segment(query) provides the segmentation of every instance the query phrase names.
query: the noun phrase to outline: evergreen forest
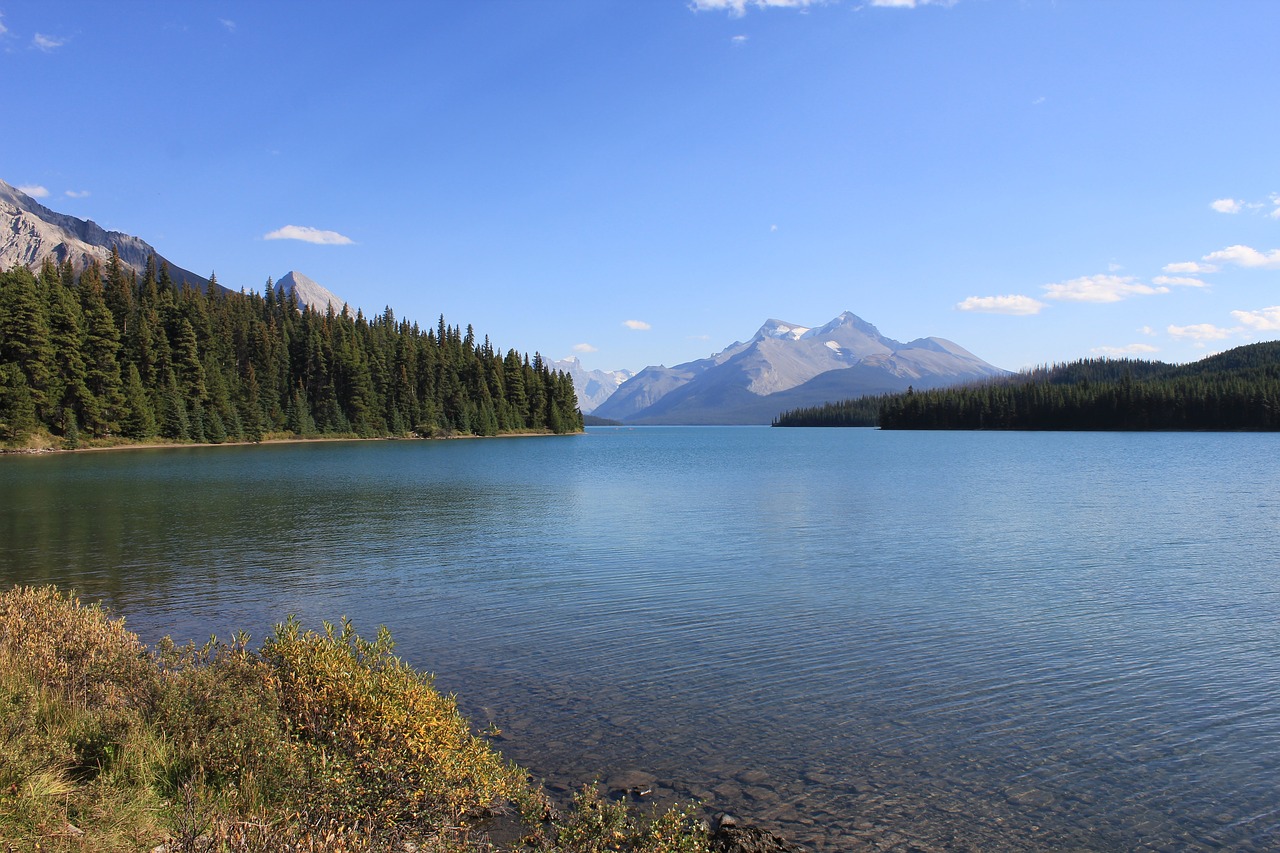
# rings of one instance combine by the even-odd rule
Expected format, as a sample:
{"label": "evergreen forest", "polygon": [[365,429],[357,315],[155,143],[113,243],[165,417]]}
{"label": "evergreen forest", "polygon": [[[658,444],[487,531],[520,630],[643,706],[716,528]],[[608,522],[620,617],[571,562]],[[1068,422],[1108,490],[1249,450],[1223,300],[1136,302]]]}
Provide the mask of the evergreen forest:
{"label": "evergreen forest", "polygon": [[1091,359],[1043,367],[987,383],[863,398],[788,411],[775,419],[774,426],[879,426],[884,429],[1096,430],[1138,431],[1155,430],[1280,431],[1280,340],[1243,346],[1185,365],[1127,359]]}
{"label": "evergreen forest", "polygon": [[233,293],[213,284],[205,291],[171,281],[167,266],[152,259],[141,274],[124,265],[114,251],[105,265],[91,264],[78,273],[68,263],[45,262],[37,275],[21,265],[0,273],[0,440],[14,445],[41,434],[70,448],[87,439],[161,439],[192,442],[257,441],[270,437],[495,435],[516,432],[579,432],[583,426],[570,376],[550,369],[540,355],[501,354],[485,339],[444,322],[424,330],[386,310],[379,316],[300,309],[292,295],[284,295],[268,281],[262,293]]}

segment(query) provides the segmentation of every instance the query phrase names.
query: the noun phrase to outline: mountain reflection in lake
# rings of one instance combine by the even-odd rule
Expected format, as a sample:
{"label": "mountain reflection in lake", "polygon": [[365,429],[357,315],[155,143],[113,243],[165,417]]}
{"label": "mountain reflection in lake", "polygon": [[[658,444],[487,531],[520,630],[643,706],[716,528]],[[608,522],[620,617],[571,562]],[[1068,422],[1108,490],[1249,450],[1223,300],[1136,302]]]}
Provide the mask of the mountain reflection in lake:
{"label": "mountain reflection in lake", "polygon": [[652,779],[658,797],[693,797],[767,825],[819,851],[910,845],[918,849],[1275,849],[1280,843],[1280,581],[1274,544],[1280,523],[1280,465],[1269,435],[981,434],[739,428],[593,429],[587,436],[479,441],[339,443],[0,458],[0,582],[58,584],[106,601],[149,641],[164,634],[199,639],[245,627],[259,636],[291,612],[310,625],[347,615],[367,634],[386,623],[407,661],[435,673],[479,725],[498,723],[503,751],[562,791],[597,778],[618,787]]}

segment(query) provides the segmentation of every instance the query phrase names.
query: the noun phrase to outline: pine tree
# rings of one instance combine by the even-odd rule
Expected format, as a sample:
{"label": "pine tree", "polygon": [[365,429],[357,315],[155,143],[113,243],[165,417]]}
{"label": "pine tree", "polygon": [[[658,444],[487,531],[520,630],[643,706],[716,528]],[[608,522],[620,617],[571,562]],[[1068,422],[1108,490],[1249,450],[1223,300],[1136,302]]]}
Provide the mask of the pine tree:
{"label": "pine tree", "polygon": [[178,440],[187,440],[191,439],[189,419],[186,406],[176,384],[176,380],[171,374],[160,396],[159,411],[159,426],[160,434],[167,438]]}
{"label": "pine tree", "polygon": [[0,364],[0,438],[12,441],[19,441],[37,429],[36,407],[24,373],[16,363]]}
{"label": "pine tree", "polygon": [[50,343],[54,356],[49,388],[46,396],[49,412],[45,422],[64,435],[74,425],[78,432],[78,421],[91,396],[86,384],[87,371],[82,354],[80,310],[69,289],[60,283],[45,293],[49,300]]}
{"label": "pine tree", "polygon": [[138,368],[134,363],[127,367],[124,385],[124,404],[121,417],[121,433],[127,437],[140,440],[149,438],[157,434],[157,425],[151,402],[142,382]]}
{"label": "pine tree", "polygon": [[0,275],[0,364],[13,364],[24,374],[24,385],[38,412],[47,413],[54,358],[46,307],[41,301],[38,283],[29,271],[21,266]]}
{"label": "pine tree", "polygon": [[112,315],[105,302],[101,283],[96,274],[96,266],[91,265],[81,277],[81,300],[84,313],[84,360],[86,364],[85,382],[93,402],[84,408],[84,426],[97,436],[107,435],[118,430],[120,411],[124,403],[123,386],[118,360],[119,334]]}

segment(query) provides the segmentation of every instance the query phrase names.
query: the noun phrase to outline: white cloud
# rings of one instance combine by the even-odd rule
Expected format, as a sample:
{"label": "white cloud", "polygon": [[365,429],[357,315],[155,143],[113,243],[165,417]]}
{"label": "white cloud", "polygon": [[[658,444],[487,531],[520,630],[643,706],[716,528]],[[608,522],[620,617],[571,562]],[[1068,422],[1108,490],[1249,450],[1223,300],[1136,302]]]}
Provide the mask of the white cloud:
{"label": "white cloud", "polygon": [[65,195],[70,198],[77,199],[86,198],[90,196],[91,192],[87,190],[66,190]]}
{"label": "white cloud", "polygon": [[1168,325],[1167,330],[1168,334],[1175,338],[1182,339],[1188,339],[1200,342],[1225,339],[1232,334],[1231,330],[1206,323],[1187,326],[1180,326]]}
{"label": "white cloud", "polygon": [[630,319],[624,321],[623,325],[628,328],[634,330],[647,330],[651,329],[651,325],[648,323],[640,320]]}
{"label": "white cloud", "polygon": [[691,0],[689,6],[694,12],[713,11],[728,11],[733,17],[740,17],[744,15],[748,7],[765,8],[802,8],[827,2],[827,0]]}
{"label": "white cloud", "polygon": [[7,27],[3,23],[3,14],[4,13],[0,12],[0,36],[2,36],[8,32]]}
{"label": "white cloud", "polygon": [[[690,0],[688,7],[695,12],[714,11],[727,11],[732,17],[742,17],[748,9],[787,8],[806,10],[812,6],[838,3],[841,0]],[[911,9],[926,5],[953,6],[959,0],[869,0],[870,7]]]}
{"label": "white cloud", "polygon": [[63,46],[67,41],[64,39],[45,35],[37,32],[33,38],[33,46],[43,51],[48,52]]}
{"label": "white cloud", "polygon": [[983,297],[973,296],[967,298],[955,306],[958,310],[971,312],[1013,315],[1031,315],[1038,314],[1047,305],[1035,299],[1024,295],[1012,295],[987,296]]}
{"label": "white cloud", "polygon": [[903,8],[910,9],[926,5],[937,5],[950,6],[954,5],[957,0],[870,0],[869,5],[873,7],[890,8]]}
{"label": "white cloud", "polygon": [[1231,315],[1238,321],[1253,331],[1280,331],[1280,306],[1273,306],[1255,311],[1232,311]]}
{"label": "white cloud", "polygon": [[1216,272],[1218,269],[1215,265],[1203,264],[1193,261],[1188,262],[1180,262],[1167,264],[1162,268],[1164,272],[1175,274],[1199,274]]}
{"label": "white cloud", "polygon": [[49,190],[41,185],[22,185],[15,188],[21,192],[33,198],[46,198],[49,194]]}
{"label": "white cloud", "polygon": [[577,343],[572,348],[574,352],[583,353],[593,353],[598,351],[598,348],[588,343]]}
{"label": "white cloud", "polygon": [[1037,106],[1045,103],[1047,99],[1045,96],[1042,95],[1037,97],[1031,102],[1033,106]]}
{"label": "white cloud", "polygon": [[1164,286],[1168,285],[1194,287],[1200,288],[1207,287],[1205,282],[1199,279],[1179,276],[1157,276],[1152,279],[1153,284]]}
{"label": "white cloud", "polygon": [[748,41],[749,37],[746,35],[735,35],[730,38],[732,44],[739,46],[744,44]]}
{"label": "white cloud", "polygon": [[1204,260],[1213,262],[1234,264],[1246,268],[1280,269],[1280,250],[1274,250],[1264,253],[1243,245],[1234,245],[1208,255],[1204,256]]}
{"label": "white cloud", "polygon": [[282,228],[264,235],[264,239],[269,240],[288,239],[323,245],[346,245],[353,244],[353,240],[343,235],[333,231],[321,230],[305,226],[287,225]]}
{"label": "white cloud", "polygon": [[1211,202],[1210,207],[1216,212],[1228,214],[1235,214],[1240,212],[1244,208],[1244,203],[1238,200],[1230,198],[1223,198]]}
{"label": "white cloud", "polygon": [[1153,337],[1157,335],[1156,330],[1149,326],[1143,326],[1137,330],[1139,333],[1149,337]]}
{"label": "white cloud", "polygon": [[1139,282],[1131,276],[1100,275],[1075,278],[1066,282],[1043,285],[1046,298],[1063,301],[1098,303],[1108,303],[1120,301],[1133,296],[1169,293],[1169,288],[1163,286],[1153,287]]}
{"label": "white cloud", "polygon": [[1120,356],[1140,354],[1146,354],[1158,352],[1158,348],[1149,344],[1135,343],[1121,347],[1103,346],[1093,348],[1092,352],[1100,355],[1109,356]]}
{"label": "white cloud", "polygon": [[219,18],[219,23],[229,32],[234,33],[236,30],[236,23],[232,20],[224,18]]}

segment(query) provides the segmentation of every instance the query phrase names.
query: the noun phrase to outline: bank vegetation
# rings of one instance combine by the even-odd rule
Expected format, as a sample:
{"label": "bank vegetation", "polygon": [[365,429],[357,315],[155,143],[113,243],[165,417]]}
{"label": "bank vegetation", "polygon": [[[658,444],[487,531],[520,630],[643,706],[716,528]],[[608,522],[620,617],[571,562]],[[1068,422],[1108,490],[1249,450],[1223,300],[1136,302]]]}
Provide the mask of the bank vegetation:
{"label": "bank vegetation", "polygon": [[[347,622],[312,631],[286,620],[256,649],[245,634],[197,647],[164,641],[151,649],[102,609],[52,587],[14,588],[0,596],[0,849],[7,851],[160,851],[164,853],[326,851],[631,851],[691,853],[713,849],[707,829],[688,807],[656,811],[610,800],[588,785],[562,815],[522,769],[505,761],[459,712],[453,699],[434,690],[432,679],[399,660],[386,630],[366,640]],[[510,838],[499,842],[489,830],[501,824]]]}

